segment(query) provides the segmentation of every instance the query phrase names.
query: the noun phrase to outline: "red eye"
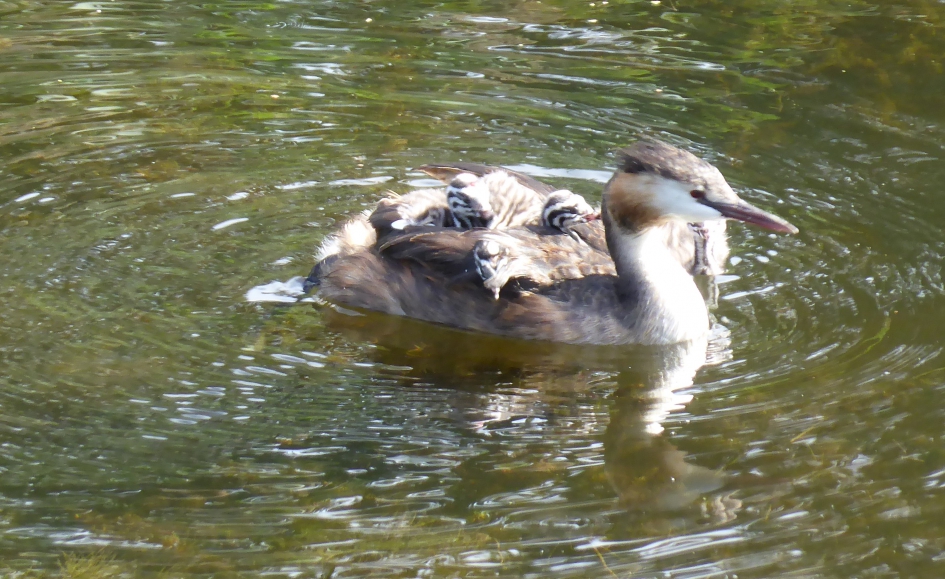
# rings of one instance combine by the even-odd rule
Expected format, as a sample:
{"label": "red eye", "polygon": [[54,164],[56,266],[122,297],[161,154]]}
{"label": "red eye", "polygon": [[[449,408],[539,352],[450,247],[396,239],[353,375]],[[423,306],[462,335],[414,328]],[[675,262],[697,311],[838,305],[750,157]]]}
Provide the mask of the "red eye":
{"label": "red eye", "polygon": [[705,192],[697,189],[695,190],[690,191],[690,196],[694,199],[701,199],[705,197]]}

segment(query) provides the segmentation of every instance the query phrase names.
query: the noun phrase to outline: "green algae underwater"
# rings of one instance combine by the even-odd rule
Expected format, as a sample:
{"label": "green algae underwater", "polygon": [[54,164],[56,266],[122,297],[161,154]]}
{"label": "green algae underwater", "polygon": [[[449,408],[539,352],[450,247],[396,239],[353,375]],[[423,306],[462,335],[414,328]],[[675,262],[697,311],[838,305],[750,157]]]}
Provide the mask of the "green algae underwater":
{"label": "green algae underwater", "polygon": [[[945,412],[938,396],[945,385],[943,256],[945,121],[945,6],[940,2],[601,1],[439,2],[51,2],[0,0],[0,290],[0,577],[311,578],[372,577],[941,577],[945,547]],[[793,222],[802,232],[792,239],[731,223],[733,259],[720,284],[710,360],[693,362],[690,353],[513,342],[374,314],[355,316],[314,305],[248,302],[251,288],[308,273],[316,245],[337,226],[387,193],[429,184],[414,168],[429,161],[462,160],[508,165],[597,201],[616,149],[646,135],[679,144],[716,164],[742,197]]]}

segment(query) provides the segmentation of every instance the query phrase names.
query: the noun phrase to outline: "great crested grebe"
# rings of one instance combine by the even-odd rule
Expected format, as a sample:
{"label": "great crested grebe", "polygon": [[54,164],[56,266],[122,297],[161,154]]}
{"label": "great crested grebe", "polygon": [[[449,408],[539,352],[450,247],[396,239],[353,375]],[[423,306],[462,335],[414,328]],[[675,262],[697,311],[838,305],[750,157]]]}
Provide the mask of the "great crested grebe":
{"label": "great crested grebe", "polygon": [[617,170],[604,189],[601,212],[606,242],[617,275],[592,274],[558,281],[530,292],[495,300],[476,280],[455,281],[457,274],[470,270],[476,244],[483,239],[505,238],[540,256],[534,259],[548,269],[580,267],[583,257],[596,250],[566,235],[552,234],[541,228],[502,230],[473,229],[466,231],[438,227],[410,228],[379,242],[363,215],[345,226],[339,235],[349,239],[333,239],[324,245],[308,282],[318,286],[321,298],[347,305],[407,316],[455,327],[523,338],[587,344],[670,344],[704,337],[709,327],[706,305],[691,276],[667,245],[667,224],[701,222],[730,218],[752,223],[779,233],[797,233],[794,225],[741,201],[715,167],[691,154],[661,142],[639,142],[620,152]]}

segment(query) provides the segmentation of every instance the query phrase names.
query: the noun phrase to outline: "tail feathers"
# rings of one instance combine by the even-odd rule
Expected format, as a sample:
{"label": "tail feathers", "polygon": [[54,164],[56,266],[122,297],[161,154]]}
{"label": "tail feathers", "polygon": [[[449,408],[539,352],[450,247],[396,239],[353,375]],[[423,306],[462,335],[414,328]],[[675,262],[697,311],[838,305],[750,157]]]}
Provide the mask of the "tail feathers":
{"label": "tail feathers", "polygon": [[369,211],[365,211],[346,222],[338,232],[327,237],[322,243],[316,253],[316,261],[321,261],[333,255],[348,255],[365,249],[374,245],[376,241],[376,233],[368,219]]}
{"label": "tail feathers", "polygon": [[327,237],[318,248],[315,258],[317,263],[303,283],[303,290],[306,294],[314,287],[320,285],[321,281],[328,273],[339,257],[351,255],[365,250],[376,243],[376,232],[368,220],[369,211],[365,211],[351,219],[342,226],[338,232]]}

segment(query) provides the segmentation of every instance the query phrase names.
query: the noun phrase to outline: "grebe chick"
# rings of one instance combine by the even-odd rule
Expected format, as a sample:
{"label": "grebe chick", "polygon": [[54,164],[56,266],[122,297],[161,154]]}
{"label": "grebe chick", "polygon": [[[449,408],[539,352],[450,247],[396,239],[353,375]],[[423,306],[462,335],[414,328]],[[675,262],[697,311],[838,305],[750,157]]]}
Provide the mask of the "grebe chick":
{"label": "grebe chick", "polygon": [[492,229],[507,229],[529,225],[542,225],[555,228],[578,239],[571,227],[599,218],[599,212],[595,210],[579,195],[568,190],[557,190],[544,198],[536,191],[523,185],[512,175],[504,171],[492,171],[480,177],[467,173],[458,173],[447,188],[447,201],[453,216],[454,226],[461,229],[480,227]]}
{"label": "grebe chick", "polygon": [[693,234],[694,248],[691,265],[687,267],[693,275],[719,275],[724,273],[730,250],[727,242],[726,231],[726,222],[721,220],[698,223],[689,223],[688,227]]}
{"label": "grebe chick", "polygon": [[451,213],[453,226],[460,229],[489,228],[495,217],[491,202],[491,193],[485,183],[481,183],[479,177],[470,173],[459,173],[453,177],[446,189],[445,196],[447,205]]}
{"label": "grebe chick", "polygon": [[568,190],[558,190],[549,195],[542,210],[541,220],[543,225],[557,229],[569,235],[576,240],[583,241],[573,230],[574,226],[590,222],[600,218],[600,213],[589,205],[583,197]]}
{"label": "grebe chick", "polygon": [[420,189],[401,195],[389,191],[389,196],[379,201],[374,211],[369,214],[368,220],[376,232],[377,238],[382,239],[392,233],[402,231],[409,227],[443,227],[449,225],[452,221],[452,215],[446,203],[446,197],[443,189]]}
{"label": "grebe chick", "polygon": [[476,271],[483,283],[484,287],[494,295],[495,300],[499,299],[501,290],[510,279],[507,266],[510,255],[509,248],[493,240],[479,240],[473,248],[473,260]]}
{"label": "grebe chick", "polygon": [[455,227],[466,229],[482,227],[490,229],[507,229],[540,223],[545,200],[545,196],[522,184],[512,175],[505,171],[499,170],[479,176],[464,172],[456,175],[447,188],[447,202],[453,214]]}

